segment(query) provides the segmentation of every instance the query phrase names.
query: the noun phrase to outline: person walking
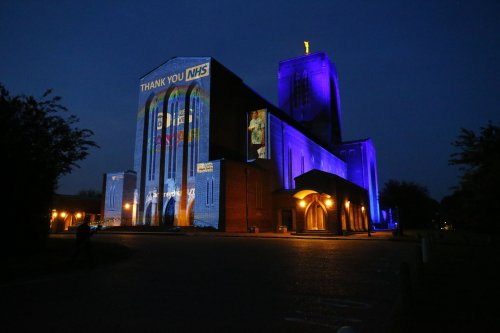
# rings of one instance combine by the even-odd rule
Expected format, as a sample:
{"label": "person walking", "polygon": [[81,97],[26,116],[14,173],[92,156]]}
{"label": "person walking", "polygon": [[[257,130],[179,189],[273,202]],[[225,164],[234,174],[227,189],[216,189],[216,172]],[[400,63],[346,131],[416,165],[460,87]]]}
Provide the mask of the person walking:
{"label": "person walking", "polygon": [[91,236],[99,229],[91,229],[88,221],[84,220],[77,228],[76,233],[76,245],[75,250],[71,258],[72,261],[75,261],[79,256],[82,251],[84,251],[87,260],[92,263],[93,257],[91,247],[91,241],[90,243]]}

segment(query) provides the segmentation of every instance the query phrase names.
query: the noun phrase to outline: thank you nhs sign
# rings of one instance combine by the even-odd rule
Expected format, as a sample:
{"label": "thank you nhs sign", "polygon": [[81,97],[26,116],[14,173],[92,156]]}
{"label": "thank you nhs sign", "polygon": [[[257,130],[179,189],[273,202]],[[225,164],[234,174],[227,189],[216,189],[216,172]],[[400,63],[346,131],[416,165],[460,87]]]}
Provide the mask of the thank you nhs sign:
{"label": "thank you nhs sign", "polygon": [[153,89],[169,85],[175,83],[184,81],[186,82],[205,77],[210,75],[210,63],[208,62],[203,64],[191,67],[179,72],[144,83],[140,84],[141,92],[147,91]]}
{"label": "thank you nhs sign", "polygon": [[185,73],[186,75],[186,81],[190,81],[195,79],[204,77],[209,75],[209,63],[204,64],[186,69]]}

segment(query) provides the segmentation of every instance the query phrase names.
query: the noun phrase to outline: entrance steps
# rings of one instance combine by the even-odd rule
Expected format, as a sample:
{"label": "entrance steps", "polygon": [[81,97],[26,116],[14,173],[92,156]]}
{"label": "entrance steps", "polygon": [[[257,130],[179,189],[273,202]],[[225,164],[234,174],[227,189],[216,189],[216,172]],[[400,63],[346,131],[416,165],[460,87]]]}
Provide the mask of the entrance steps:
{"label": "entrance steps", "polygon": [[292,235],[303,236],[338,236],[338,234],[331,231],[325,230],[309,230],[305,231],[292,233]]}

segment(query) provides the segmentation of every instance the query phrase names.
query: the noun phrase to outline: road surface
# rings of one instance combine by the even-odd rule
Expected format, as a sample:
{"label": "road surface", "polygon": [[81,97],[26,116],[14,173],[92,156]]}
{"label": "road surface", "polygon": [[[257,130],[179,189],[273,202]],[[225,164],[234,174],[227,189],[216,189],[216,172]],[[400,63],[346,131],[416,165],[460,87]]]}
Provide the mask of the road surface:
{"label": "road surface", "polygon": [[[93,242],[109,242],[125,245],[131,249],[131,256],[113,264],[90,267],[85,266],[68,272],[48,275],[0,286],[3,307],[2,332],[119,332],[336,332],[340,326],[351,326],[358,332],[384,332],[399,291],[399,272],[402,261],[412,262],[415,258],[415,244],[383,240],[331,240],[224,237],[213,235],[114,235],[102,233],[94,236]],[[52,237],[75,237],[72,235],[56,235]]]}

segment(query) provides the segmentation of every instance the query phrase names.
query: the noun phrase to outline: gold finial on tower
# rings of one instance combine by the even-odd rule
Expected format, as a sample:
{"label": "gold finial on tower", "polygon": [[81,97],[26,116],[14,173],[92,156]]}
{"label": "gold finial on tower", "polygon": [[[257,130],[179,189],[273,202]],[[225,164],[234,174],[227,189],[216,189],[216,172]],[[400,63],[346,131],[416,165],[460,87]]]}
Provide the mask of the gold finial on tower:
{"label": "gold finial on tower", "polygon": [[309,41],[304,41],[304,44],[306,49],[305,54],[308,55],[309,55]]}

